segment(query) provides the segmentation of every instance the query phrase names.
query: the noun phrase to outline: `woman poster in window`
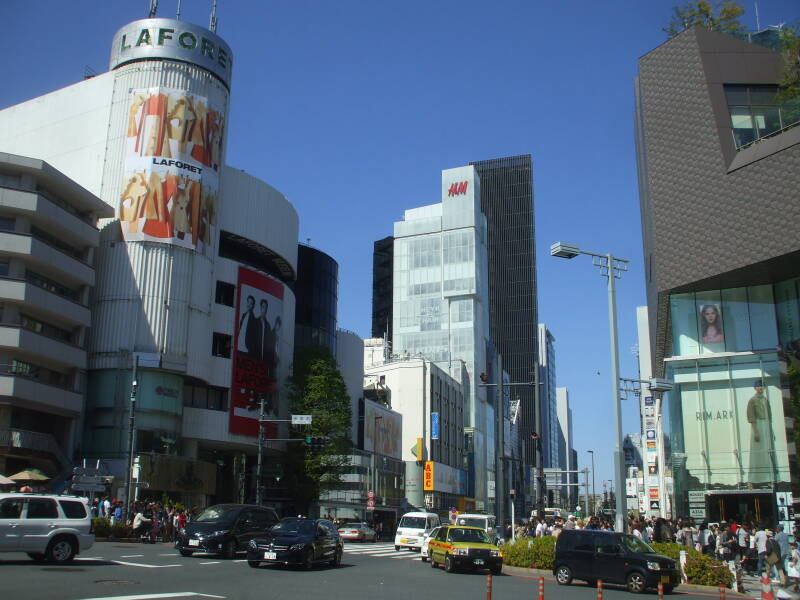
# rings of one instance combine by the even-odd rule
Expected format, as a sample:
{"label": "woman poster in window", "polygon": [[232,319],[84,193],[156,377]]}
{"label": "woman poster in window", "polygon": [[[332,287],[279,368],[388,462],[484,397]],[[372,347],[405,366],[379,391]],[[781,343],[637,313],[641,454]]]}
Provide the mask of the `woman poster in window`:
{"label": "woman poster in window", "polygon": [[773,469],[771,457],[771,452],[773,448],[773,437],[771,425],[771,413],[768,398],[764,392],[764,384],[760,379],[753,382],[755,392],[748,402],[746,412],[747,420],[750,426],[749,476],[747,481],[755,482],[773,481]]}
{"label": "woman poster in window", "polygon": [[724,342],[724,338],[721,315],[718,306],[714,304],[708,304],[702,306],[700,310],[700,323],[701,327],[700,332],[702,342],[707,344]]}

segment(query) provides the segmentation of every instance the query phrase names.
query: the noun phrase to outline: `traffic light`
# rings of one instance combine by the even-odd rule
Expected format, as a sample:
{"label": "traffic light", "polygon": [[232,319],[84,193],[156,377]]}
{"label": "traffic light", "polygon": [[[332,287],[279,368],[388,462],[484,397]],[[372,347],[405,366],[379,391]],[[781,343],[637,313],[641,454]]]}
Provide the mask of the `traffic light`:
{"label": "traffic light", "polygon": [[303,439],[306,445],[312,452],[320,452],[324,451],[325,447],[331,442],[331,438],[327,436],[307,436]]}

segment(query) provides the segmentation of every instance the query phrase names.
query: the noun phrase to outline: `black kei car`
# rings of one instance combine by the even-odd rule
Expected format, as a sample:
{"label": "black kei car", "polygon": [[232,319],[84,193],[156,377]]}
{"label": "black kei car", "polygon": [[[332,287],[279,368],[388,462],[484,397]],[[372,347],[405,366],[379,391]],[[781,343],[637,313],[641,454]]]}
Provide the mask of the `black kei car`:
{"label": "black kei car", "polygon": [[560,585],[568,585],[575,579],[583,580],[593,587],[599,578],[605,583],[624,584],[630,592],[640,593],[661,583],[665,593],[669,593],[680,584],[680,575],[675,561],[654,551],[650,546],[641,539],[632,535],[594,530],[563,530],[557,539],[553,564],[553,574]]}
{"label": "black kei car", "polygon": [[252,539],[247,548],[247,562],[252,567],[258,567],[263,563],[300,566],[307,570],[312,569],[315,564],[324,563],[337,568],[341,563],[343,552],[343,542],[336,527],[332,522],[322,519],[285,518],[272,528],[268,535]]}
{"label": "black kei car", "polygon": [[237,552],[245,550],[251,539],[262,536],[280,520],[273,508],[254,505],[236,504],[219,504],[207,508],[177,533],[175,546],[182,556],[190,556],[193,552],[218,553],[227,558],[233,558]]}

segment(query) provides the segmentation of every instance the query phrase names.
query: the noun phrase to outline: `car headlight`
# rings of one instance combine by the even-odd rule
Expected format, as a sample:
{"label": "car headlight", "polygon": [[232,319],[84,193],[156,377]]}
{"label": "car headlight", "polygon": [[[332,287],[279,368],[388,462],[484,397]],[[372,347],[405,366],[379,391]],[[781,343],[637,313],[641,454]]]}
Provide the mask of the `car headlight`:
{"label": "car headlight", "polygon": [[501,551],[497,550],[490,550],[490,556],[493,557],[502,557],[502,555]]}
{"label": "car headlight", "polygon": [[453,550],[453,554],[458,555],[464,556],[468,555],[469,551],[468,549],[464,548],[457,548]]}
{"label": "car headlight", "polygon": [[248,545],[249,549],[253,550],[257,550],[258,549],[258,545],[255,539],[252,539],[249,543]]}
{"label": "car headlight", "polygon": [[231,532],[228,530],[221,530],[213,532],[212,536],[223,536],[228,534]]}
{"label": "car headlight", "polygon": [[291,551],[301,550],[305,548],[306,544],[304,543],[299,543],[291,546],[289,549]]}
{"label": "car headlight", "polygon": [[647,568],[650,570],[656,571],[660,571],[661,567],[660,563],[656,562],[648,561],[647,564]]}
{"label": "car headlight", "polygon": [[185,528],[181,528],[179,531],[180,536],[181,535],[185,535],[186,534],[186,530]]}

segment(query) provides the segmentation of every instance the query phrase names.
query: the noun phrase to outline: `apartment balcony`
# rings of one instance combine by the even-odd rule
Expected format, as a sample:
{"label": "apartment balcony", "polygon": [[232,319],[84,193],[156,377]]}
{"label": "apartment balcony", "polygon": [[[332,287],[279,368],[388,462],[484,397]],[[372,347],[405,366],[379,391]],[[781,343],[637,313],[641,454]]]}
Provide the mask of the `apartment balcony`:
{"label": "apartment balcony", "polygon": [[31,357],[35,363],[40,356],[44,358],[47,363],[55,363],[70,368],[86,369],[87,359],[86,351],[78,346],[23,328],[18,325],[0,323],[0,349],[22,349],[22,355]]}
{"label": "apartment balcony", "polygon": [[0,254],[18,258],[31,268],[60,282],[66,280],[72,282],[72,285],[84,285],[93,286],[95,281],[95,272],[91,266],[68,253],[33,235],[19,232],[0,231]]}
{"label": "apartment balcony", "polygon": [[27,218],[36,225],[54,234],[58,234],[62,239],[78,246],[97,246],[99,242],[99,231],[92,223],[64,207],[57,201],[35,191],[0,188],[0,206]]}
{"label": "apartment balcony", "polygon": [[0,302],[4,301],[25,304],[35,305],[39,311],[43,311],[49,314],[55,323],[69,323],[74,326],[91,327],[91,313],[88,307],[56,293],[21,279],[6,277],[0,277]]}
{"label": "apartment balcony", "polygon": [[0,396],[10,400],[11,404],[16,404],[44,412],[55,413],[66,417],[75,418],[79,416],[83,407],[83,394],[70,389],[40,381],[33,377],[20,374],[8,373],[8,364],[2,367],[6,372],[0,374]]}
{"label": "apartment balcony", "polygon": [[47,458],[55,458],[62,468],[72,463],[71,462],[53,435],[49,434],[13,428],[0,428],[0,454],[8,456],[23,457],[37,456]]}

